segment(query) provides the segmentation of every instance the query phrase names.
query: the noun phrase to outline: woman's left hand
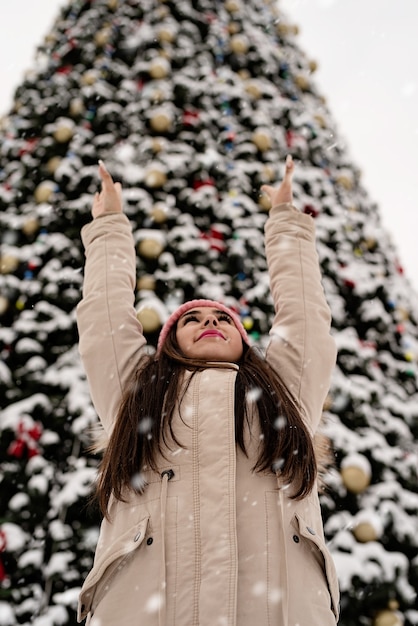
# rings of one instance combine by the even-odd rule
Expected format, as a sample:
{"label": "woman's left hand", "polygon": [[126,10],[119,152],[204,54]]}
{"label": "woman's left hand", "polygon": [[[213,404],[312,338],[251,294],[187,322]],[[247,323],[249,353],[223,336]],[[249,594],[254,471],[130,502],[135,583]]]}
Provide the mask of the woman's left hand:
{"label": "woman's left hand", "polygon": [[282,181],[278,187],[273,187],[268,185],[264,185],[261,187],[261,191],[267,194],[270,199],[272,207],[284,203],[292,203],[293,199],[292,188],[292,179],[295,167],[295,165],[291,155],[288,155],[286,159],[285,168],[285,173]]}

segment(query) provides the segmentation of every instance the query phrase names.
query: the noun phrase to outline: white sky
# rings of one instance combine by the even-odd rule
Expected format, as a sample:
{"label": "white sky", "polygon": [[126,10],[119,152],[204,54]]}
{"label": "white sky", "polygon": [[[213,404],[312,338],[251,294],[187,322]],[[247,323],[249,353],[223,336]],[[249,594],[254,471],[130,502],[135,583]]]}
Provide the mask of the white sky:
{"label": "white sky", "polygon": [[364,183],[372,199],[378,203],[386,230],[390,232],[407,276],[418,292],[418,38],[418,0],[278,0],[282,9],[300,28],[298,42],[308,55],[320,63],[315,79],[327,101],[342,136],[349,148],[352,159],[362,170]]}
{"label": "white sky", "polygon": [[[352,159],[363,171],[364,183],[371,196],[379,205],[385,227],[391,234],[408,277],[418,292],[418,115],[418,0],[304,0],[278,0],[280,6],[301,30],[298,41],[309,57],[318,61],[319,67],[315,79],[327,100],[342,137],[348,146]],[[25,70],[31,67],[36,46],[51,28],[60,6],[67,4],[66,0],[14,0],[0,5],[0,116],[6,113],[12,101],[13,90],[22,80]]]}

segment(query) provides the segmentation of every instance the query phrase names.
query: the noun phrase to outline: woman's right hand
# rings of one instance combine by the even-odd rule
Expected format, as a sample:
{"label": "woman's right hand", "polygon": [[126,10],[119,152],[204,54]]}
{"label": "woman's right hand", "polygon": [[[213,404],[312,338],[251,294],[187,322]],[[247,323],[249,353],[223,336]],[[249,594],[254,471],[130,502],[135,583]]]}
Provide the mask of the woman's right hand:
{"label": "woman's right hand", "polygon": [[274,187],[267,185],[262,185],[261,190],[269,196],[272,207],[284,203],[292,203],[293,199],[292,186],[292,178],[294,173],[295,165],[291,155],[288,155],[285,163],[285,173],[282,181],[278,187]]}
{"label": "woman's right hand", "polygon": [[95,218],[107,214],[116,213],[120,213],[123,211],[122,204],[122,188],[119,182],[115,183],[106,168],[103,162],[99,160],[99,173],[101,181],[101,191],[96,193],[93,200],[92,215]]}

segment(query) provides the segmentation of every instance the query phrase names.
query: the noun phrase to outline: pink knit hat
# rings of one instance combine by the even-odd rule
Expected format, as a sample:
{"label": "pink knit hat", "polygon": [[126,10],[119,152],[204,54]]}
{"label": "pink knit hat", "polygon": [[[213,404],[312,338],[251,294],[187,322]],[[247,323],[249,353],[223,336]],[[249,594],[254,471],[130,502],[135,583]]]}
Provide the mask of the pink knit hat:
{"label": "pink knit hat", "polygon": [[244,342],[248,345],[250,345],[249,338],[244,328],[238,315],[228,307],[221,303],[213,300],[201,299],[195,299],[185,303],[172,313],[161,329],[158,341],[157,350],[157,354],[159,353],[166,338],[169,332],[172,327],[184,313],[194,308],[205,307],[210,307],[227,313],[232,319],[236,328],[238,329]]}

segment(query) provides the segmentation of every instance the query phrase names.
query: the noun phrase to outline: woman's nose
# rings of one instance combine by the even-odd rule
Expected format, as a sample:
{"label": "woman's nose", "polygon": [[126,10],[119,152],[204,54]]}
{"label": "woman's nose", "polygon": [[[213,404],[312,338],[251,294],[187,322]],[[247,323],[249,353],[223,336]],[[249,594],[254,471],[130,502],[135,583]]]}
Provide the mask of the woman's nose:
{"label": "woman's nose", "polygon": [[205,320],[204,323],[205,326],[211,325],[216,326],[218,322],[216,316],[212,315],[208,315]]}

